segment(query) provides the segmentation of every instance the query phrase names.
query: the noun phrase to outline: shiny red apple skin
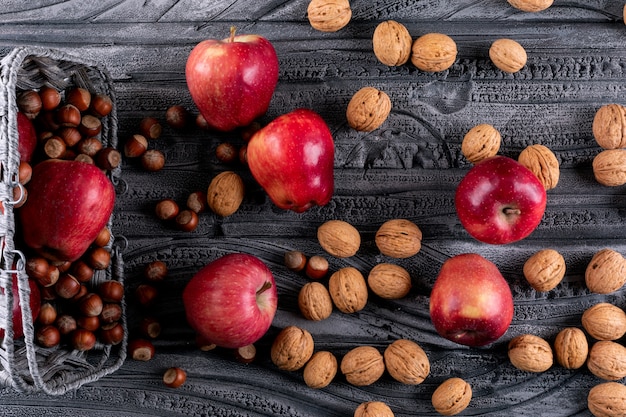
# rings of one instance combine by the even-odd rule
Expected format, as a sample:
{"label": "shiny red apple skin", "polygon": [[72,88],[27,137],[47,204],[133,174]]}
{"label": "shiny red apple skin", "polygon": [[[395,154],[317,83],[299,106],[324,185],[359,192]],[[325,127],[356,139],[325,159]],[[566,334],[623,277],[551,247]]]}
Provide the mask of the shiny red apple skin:
{"label": "shiny red apple skin", "polygon": [[31,120],[24,114],[17,111],[18,146],[18,151],[20,155],[20,161],[25,162],[30,162],[37,145],[37,137],[36,130]]}
{"label": "shiny red apple skin", "polygon": [[208,126],[219,131],[231,131],[236,128],[250,125],[253,121],[266,113],[278,81],[279,71],[279,61],[275,50],[270,41],[259,35],[247,34],[234,36],[222,40],[208,39],[197,44],[189,54],[185,69],[187,85],[192,98],[198,109],[207,122]]}
{"label": "shiny red apple skin", "polygon": [[522,240],[531,234],[540,223],[546,209],[547,197],[545,189],[534,173],[516,161],[506,156],[494,156],[478,163],[471,168],[458,185],[455,195],[455,207],[460,222],[470,235],[482,242],[490,244],[506,244]]}
{"label": "shiny red apple skin", "polygon": [[249,168],[254,178],[264,189],[276,206],[301,213],[315,206],[325,206],[331,199],[334,192],[334,141],[328,126],[322,117],[312,110],[300,108],[278,117],[254,134],[247,145],[247,159]]}
{"label": "shiny red apple skin", "polygon": [[27,184],[28,196],[26,203],[17,211],[24,243],[51,261],[74,261],[81,257],[107,223],[113,211],[115,200],[115,190],[111,182],[101,170],[94,165],[82,162],[51,159],[39,163],[34,166],[31,181]]}
{"label": "shiny red apple skin", "polygon": [[[12,291],[13,296],[12,317],[12,328],[13,326],[14,339],[20,338],[24,335],[23,328],[23,319],[20,295],[19,296],[18,282],[17,277],[13,274]],[[32,280],[28,278],[28,282],[30,291],[30,304],[31,316],[33,323],[39,315],[41,304],[41,294],[38,285]],[[4,338],[5,330],[6,329],[0,328],[0,339]],[[2,294],[4,294],[4,290],[2,290]],[[1,298],[4,295],[0,295]]]}
{"label": "shiny red apple skin", "polygon": [[275,280],[270,270],[264,262],[255,256],[243,253],[231,253],[223,256],[211,262],[199,270],[186,285],[182,297],[188,323],[204,341],[226,348],[237,348],[251,344],[259,340],[270,327],[276,312],[278,300]]}
{"label": "shiny red apple skin", "polygon": [[444,262],[433,287],[430,298],[430,314],[433,325],[441,336],[456,343],[473,347],[485,346],[496,341],[505,334],[511,323],[514,313],[514,304],[510,287],[495,264],[480,255],[473,253],[455,255]]}

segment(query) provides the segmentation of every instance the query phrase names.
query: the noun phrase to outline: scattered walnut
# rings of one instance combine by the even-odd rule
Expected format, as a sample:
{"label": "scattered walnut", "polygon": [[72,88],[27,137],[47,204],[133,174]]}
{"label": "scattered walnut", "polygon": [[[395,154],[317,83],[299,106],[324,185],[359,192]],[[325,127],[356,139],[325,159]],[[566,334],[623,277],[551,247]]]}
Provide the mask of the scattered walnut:
{"label": "scattered walnut", "polygon": [[419,252],[421,248],[422,233],[418,226],[409,220],[403,219],[393,219],[387,221],[380,226],[375,235],[375,243],[382,254],[394,258],[407,258],[413,256]]}
{"label": "scattered walnut", "polygon": [[303,375],[304,381],[309,388],[320,389],[329,385],[335,377],[338,369],[338,363],[334,354],[328,351],[319,351],[314,354],[304,367]]}
{"label": "scattered walnut", "polygon": [[343,28],[350,22],[352,15],[352,11],[350,5],[349,0],[311,0],[307,9],[307,16],[310,24],[314,29],[325,32],[335,32]]}
{"label": "scattered walnut", "polygon": [[348,383],[357,386],[365,386],[370,385],[377,381],[383,374],[385,370],[385,366],[383,357],[377,349],[371,346],[360,346],[351,350],[345,354],[341,361],[340,368]]}
{"label": "scattered walnut", "polygon": [[549,343],[539,336],[528,334],[524,334],[519,336],[514,337],[508,344],[508,356],[513,366],[521,370],[531,372],[543,372],[549,369],[553,364],[554,359],[552,349]]}
{"label": "scattered walnut", "polygon": [[272,361],[279,369],[287,371],[295,371],[301,369],[313,355],[314,347],[314,342],[311,334],[306,330],[292,325],[282,329],[275,339],[271,347],[270,355]]}
{"label": "scattered walnut", "polygon": [[341,220],[329,220],[321,225],[317,231],[317,237],[320,244],[325,251],[334,256],[340,258],[346,258],[355,255],[360,247],[361,239],[359,232],[353,225]]}
{"label": "scattered walnut", "polygon": [[620,308],[612,304],[605,302],[601,302],[587,309],[582,316],[582,326],[590,336],[598,340],[618,340],[626,334],[626,313]]}
{"label": "scattered walnut", "polygon": [[560,331],[557,335],[554,342],[554,352],[557,362],[566,369],[580,369],[586,362],[589,350],[587,339],[585,334],[581,329],[573,327],[569,327]]}
{"label": "scattered walnut", "polygon": [[243,180],[237,173],[230,171],[224,171],[213,178],[208,187],[207,194],[207,202],[210,209],[218,215],[224,217],[232,215],[237,211],[243,200],[245,191]]}
{"label": "scattered walnut", "polygon": [[472,163],[474,164],[497,154],[501,145],[501,134],[495,127],[489,124],[479,124],[470,129],[464,136],[461,146],[461,151],[466,158]]}
{"label": "scattered walnut", "polygon": [[607,294],[619,290],[626,282],[626,261],[622,255],[618,252],[609,248],[605,248],[597,252],[592,258],[585,271],[585,281],[588,288],[591,292],[602,294]]}
{"label": "scattered walnut", "polygon": [[548,8],[553,4],[553,0],[508,0],[509,4],[518,9],[523,11],[530,12],[538,12],[544,10]]}
{"label": "scattered walnut", "polygon": [[398,265],[387,263],[382,263],[373,267],[368,274],[367,281],[369,288],[378,296],[385,299],[399,299],[405,297],[409,292],[412,287],[411,277],[408,271],[404,268]]}
{"label": "scattered walnut", "polygon": [[447,416],[455,415],[466,409],[472,398],[472,390],[470,384],[458,377],[454,377],[446,380],[437,387],[433,393],[432,398],[432,404],[436,411],[441,414]]}
{"label": "scattered walnut", "polygon": [[360,404],[355,411],[354,417],[394,417],[394,413],[388,405],[380,401],[369,401]]}
{"label": "scattered walnut", "polygon": [[600,107],[596,113],[592,125],[592,132],[595,139],[599,146],[605,149],[616,149],[626,147],[626,108],[619,104],[607,104]]}
{"label": "scattered walnut", "polygon": [[372,87],[363,87],[353,95],[347,106],[346,115],[347,120],[350,127],[358,131],[369,132],[375,130],[383,124],[390,114],[392,104],[389,96],[384,92]]}
{"label": "scattered walnut", "polygon": [[411,56],[411,61],[418,69],[428,72],[436,72],[443,71],[451,67],[455,62],[457,55],[457,47],[455,41],[447,35],[439,33],[429,33],[419,37],[413,42]]}
{"label": "scattered walnut", "polygon": [[491,60],[496,67],[501,70],[508,73],[514,73],[519,71],[526,65],[527,59],[527,53],[521,44],[511,39],[498,39],[491,44],[489,51],[489,55]]}
{"label": "scattered walnut", "polygon": [[626,385],[616,382],[604,382],[592,387],[589,392],[587,400],[589,409],[592,414],[597,417],[620,417],[626,415]]}
{"label": "scattered walnut", "polygon": [[587,366],[590,372],[596,376],[605,380],[616,381],[626,377],[626,347],[614,341],[599,341],[593,344],[589,352],[589,357],[587,362]]}
{"label": "scattered walnut", "polygon": [[535,144],[527,147],[521,152],[518,158],[518,162],[519,162],[535,174],[547,191],[556,187],[558,183],[560,175],[560,166],[555,154],[546,146],[539,144]]}
{"label": "scattered walnut", "polygon": [[327,289],[321,282],[307,282],[301,289],[298,296],[298,305],[301,312],[306,319],[316,321],[320,321],[326,319],[331,315],[333,307],[333,302]]}
{"label": "scattered walnut", "polygon": [[430,362],[424,350],[416,343],[410,340],[404,339],[399,339],[390,344],[385,350],[383,355],[386,368],[390,375],[396,380],[402,383],[413,385],[421,384],[430,373]]}
{"label": "scattered walnut", "polygon": [[388,66],[398,66],[407,63],[411,54],[412,38],[407,28],[402,24],[392,20],[388,20],[380,23],[376,28],[373,35],[373,52],[380,62]]}
{"label": "scattered walnut", "polygon": [[594,176],[597,182],[605,186],[610,186],[614,187],[626,184],[626,149],[609,149],[601,152],[595,156],[592,162],[592,165]]}
{"label": "scattered walnut", "polygon": [[353,313],[361,310],[366,306],[368,298],[368,291],[365,279],[361,273],[355,267],[344,267],[333,273],[329,279],[329,289],[330,295],[336,307],[341,311],[345,313]]}
{"label": "scattered walnut", "polygon": [[543,249],[532,255],[525,263],[523,267],[523,273],[526,279],[529,283],[536,291],[543,292],[549,291],[556,287],[561,282],[565,275],[566,269],[566,265],[565,260],[559,252],[553,249]]}

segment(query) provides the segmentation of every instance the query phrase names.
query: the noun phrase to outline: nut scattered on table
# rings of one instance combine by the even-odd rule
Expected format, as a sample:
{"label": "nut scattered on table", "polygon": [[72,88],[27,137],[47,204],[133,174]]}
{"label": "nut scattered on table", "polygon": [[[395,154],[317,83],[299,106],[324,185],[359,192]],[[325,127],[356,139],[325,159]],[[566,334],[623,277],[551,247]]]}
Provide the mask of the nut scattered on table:
{"label": "nut scattered on table", "polygon": [[360,247],[361,239],[359,231],[353,226],[347,222],[340,220],[329,220],[322,224],[317,231],[317,237],[319,242],[323,249],[331,255],[340,258],[345,258],[350,257],[356,254]]}
{"label": "nut scattered on table", "polygon": [[333,273],[329,279],[328,288],[331,298],[334,304],[341,312],[349,314],[362,310],[366,306],[368,298],[368,290],[366,281],[360,271],[353,267],[344,267]]}
{"label": "nut scattered on table", "polygon": [[527,259],[523,266],[523,273],[527,281],[536,291],[543,292],[549,291],[556,287],[561,282],[565,275],[566,271],[566,265],[564,257],[556,250],[548,248],[540,250]]}
{"label": "nut scattered on table", "polygon": [[401,266],[389,263],[382,263],[374,266],[370,271],[367,278],[367,283],[372,292],[384,299],[400,299],[406,296],[412,288],[412,281],[409,272]]}
{"label": "nut scattered on table", "polygon": [[592,162],[592,165],[594,176],[597,182],[605,186],[614,187],[620,186],[626,184],[626,149],[608,149],[601,152],[595,156]]}
{"label": "nut scattered on table", "polygon": [[327,288],[321,282],[308,282],[301,289],[298,296],[298,305],[302,314],[307,320],[320,321],[330,317],[333,307],[333,302]]}
{"label": "nut scattered on table", "polygon": [[416,343],[410,340],[404,339],[399,339],[390,344],[385,350],[383,354],[386,369],[391,376],[396,380],[402,383],[410,385],[417,385],[422,383],[430,373],[430,362],[424,350]]}
{"label": "nut scattered on table", "polygon": [[610,303],[604,302],[600,302],[589,308],[582,314],[582,325],[586,332],[593,338],[599,340],[618,340],[626,334],[626,313],[619,307]]}
{"label": "nut scattered on table", "polygon": [[210,209],[216,214],[223,217],[229,216],[235,213],[239,208],[245,196],[245,187],[242,178],[236,173],[232,171],[224,171],[213,178],[210,183],[207,190],[207,202]]}
{"label": "nut scattered on table", "polygon": [[524,334],[515,337],[508,343],[508,356],[513,366],[523,371],[538,373],[546,371],[553,365],[554,359],[552,348],[546,340],[538,336],[529,334]]}
{"label": "nut scattered on table", "polygon": [[447,70],[453,65],[456,60],[457,54],[457,47],[455,42],[450,36],[439,33],[429,33],[419,37],[413,42],[410,61],[419,69],[426,72],[437,72]]}
{"label": "nut scattered on table", "polygon": [[306,385],[314,389],[320,389],[329,385],[335,377],[338,370],[338,362],[334,354],[328,351],[317,351],[305,365],[303,373],[303,378]]}
{"label": "nut scattered on table", "polygon": [[402,24],[393,20],[389,20],[380,23],[376,28],[373,35],[373,52],[380,62],[388,66],[398,66],[407,63],[411,54],[412,38],[407,28]]}
{"label": "nut scattered on table", "polygon": [[545,10],[551,6],[554,0],[508,0],[508,3],[514,7],[520,10],[528,12],[537,12]]}
{"label": "nut scattered on table", "polygon": [[370,385],[377,381],[383,374],[385,370],[385,366],[383,356],[377,349],[371,346],[359,346],[351,350],[345,354],[341,361],[340,368],[342,373],[345,377],[347,382],[356,386],[365,386]]}
{"label": "nut scattered on table", "polygon": [[597,111],[594,117],[592,125],[592,133],[598,145],[604,149],[617,149],[626,147],[626,108],[619,104],[612,103],[601,106]]}
{"label": "nut scattered on table", "polygon": [[357,131],[370,132],[380,127],[387,119],[390,113],[392,105],[390,98],[385,92],[373,87],[363,87],[354,94],[347,106],[346,115],[349,126]]}
{"label": "nut scattered on table", "polygon": [[614,341],[598,341],[591,346],[587,363],[587,367],[591,373],[599,378],[610,381],[616,381],[626,377],[626,347]]}
{"label": "nut scattered on table", "polygon": [[609,248],[605,248],[600,250],[594,254],[585,271],[585,281],[588,288],[591,292],[602,294],[607,294],[619,290],[626,282],[626,261],[621,253]]}
{"label": "nut scattered on table", "polygon": [[626,415],[626,385],[616,382],[604,382],[592,387],[589,392],[587,400],[589,410],[595,417],[617,417]]}
{"label": "nut scattered on table", "polygon": [[375,235],[375,243],[382,254],[394,258],[408,258],[417,254],[421,248],[422,233],[419,227],[414,223],[406,219],[393,219],[387,221],[380,226]]}
{"label": "nut scattered on table", "polygon": [[534,144],[525,148],[518,157],[518,161],[534,173],[547,191],[556,187],[560,177],[560,166],[555,154],[549,148],[544,145],[538,144]]}
{"label": "nut scattered on table", "polygon": [[458,414],[467,408],[472,398],[472,389],[469,383],[461,378],[453,377],[446,380],[437,387],[433,393],[431,401],[433,406],[438,413],[446,416],[450,416]]}
{"label": "nut scattered on table", "polygon": [[495,41],[491,44],[489,51],[489,56],[493,64],[499,69],[508,73],[514,73],[519,71],[526,65],[527,59],[527,54],[523,46],[516,41],[515,40],[503,38]]}
{"label": "nut scattered on table", "polygon": [[315,29],[324,32],[335,32],[343,28],[350,22],[352,15],[352,11],[348,0],[311,0],[307,9],[307,15],[310,25]]}
{"label": "nut scattered on table", "polygon": [[557,363],[567,369],[579,369],[585,364],[588,356],[589,348],[585,333],[581,329],[574,327],[568,327],[561,330],[557,335],[554,342],[554,353]]}
{"label": "nut scattered on table", "polygon": [[300,328],[296,326],[291,325],[282,329],[276,337],[271,347],[270,354],[272,362],[281,370],[290,371],[295,371],[301,369],[313,355],[314,349],[314,342],[311,334],[305,329]]}
{"label": "nut scattered on table", "polygon": [[489,124],[484,123],[472,127],[464,136],[461,146],[461,151],[466,158],[473,164],[477,163],[485,159],[496,155],[500,149],[501,143],[501,134],[495,127]]}
{"label": "nut scattered on table", "polygon": [[361,403],[356,409],[354,413],[354,417],[394,417],[394,413],[388,405],[383,402],[379,401],[366,401],[368,402]]}

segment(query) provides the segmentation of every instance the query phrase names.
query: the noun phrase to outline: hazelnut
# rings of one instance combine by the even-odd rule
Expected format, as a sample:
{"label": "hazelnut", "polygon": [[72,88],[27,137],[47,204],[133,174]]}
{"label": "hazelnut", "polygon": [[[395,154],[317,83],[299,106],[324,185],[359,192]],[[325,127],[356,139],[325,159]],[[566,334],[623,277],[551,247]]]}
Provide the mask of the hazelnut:
{"label": "hazelnut", "polygon": [[152,317],[144,317],[140,323],[140,331],[142,335],[150,339],[158,338],[161,333],[162,328],[160,322],[156,318]]}
{"label": "hazelnut", "polygon": [[61,101],[61,95],[58,90],[52,87],[47,86],[43,86],[39,91],[39,95],[41,99],[42,105],[42,109],[48,111],[54,110],[60,105]]}
{"label": "hazelnut", "polygon": [[113,280],[108,280],[101,282],[98,286],[98,293],[104,302],[118,303],[122,301],[124,294],[124,286],[121,282]]}
{"label": "hazelnut", "polygon": [[250,344],[235,349],[234,354],[235,360],[241,363],[247,363],[245,364],[251,363],[255,360],[257,352],[256,348],[254,344]]}
{"label": "hazelnut", "polygon": [[111,232],[109,228],[105,226],[99,233],[93,243],[96,246],[100,247],[104,247],[108,245],[111,239]]}
{"label": "hazelnut", "polygon": [[56,109],[55,114],[55,119],[61,128],[65,126],[72,127],[78,127],[81,121],[81,113],[79,109],[75,106],[71,104],[66,104]]}
{"label": "hazelnut", "polygon": [[75,127],[63,127],[56,130],[56,134],[63,140],[67,147],[74,147],[83,137],[83,135],[79,129]]}
{"label": "hazelnut", "polygon": [[165,385],[171,388],[177,388],[181,386],[185,383],[186,379],[186,372],[182,369],[178,367],[173,367],[166,370],[163,376],[162,380]]}
{"label": "hazelnut", "polygon": [[201,191],[197,191],[190,194],[187,199],[186,204],[188,208],[196,213],[200,213],[205,211],[207,206],[207,196],[205,192]]}
{"label": "hazelnut", "polygon": [[321,279],[327,275],[329,268],[329,263],[327,259],[319,255],[315,255],[310,257],[306,264],[305,271],[305,275],[311,279],[317,280]]}
{"label": "hazelnut", "polygon": [[185,209],[187,210],[180,211],[175,218],[175,223],[179,229],[186,232],[190,232],[196,229],[198,225],[199,218],[195,211],[189,209]]}
{"label": "hazelnut", "polygon": [[89,114],[82,115],[81,121],[78,127],[79,132],[83,135],[87,137],[94,137],[100,134],[102,128],[102,124],[99,118]]}
{"label": "hazelnut", "polygon": [[285,252],[284,258],[284,262],[286,267],[290,270],[295,272],[299,272],[304,270],[306,266],[307,262],[306,256],[303,252],[295,250]]}
{"label": "hazelnut", "polygon": [[216,148],[215,153],[218,160],[224,163],[231,163],[235,161],[238,157],[238,151],[236,147],[232,144],[228,142],[224,142],[219,144]]}
{"label": "hazelnut", "polygon": [[101,247],[93,247],[88,254],[87,263],[95,270],[104,270],[110,265],[111,261],[111,252],[105,248]]}
{"label": "hazelnut", "polygon": [[165,157],[164,153],[158,150],[154,149],[150,149],[143,153],[141,157],[141,164],[143,168],[147,171],[151,172],[155,172],[160,170],[164,167],[165,163]]}
{"label": "hazelnut", "polygon": [[85,316],[81,316],[76,318],[77,328],[93,332],[97,331],[101,325],[99,316],[93,316],[89,317]]}
{"label": "hazelnut", "polygon": [[121,153],[116,149],[112,147],[104,147],[99,151],[98,151],[94,158],[96,165],[102,169],[110,171],[117,168],[121,165],[122,159]]}
{"label": "hazelnut", "polygon": [[145,307],[154,304],[155,300],[158,296],[158,292],[157,288],[152,285],[148,284],[140,284],[135,290],[135,297],[140,304]]}
{"label": "hazelnut", "polygon": [[162,220],[170,220],[175,219],[179,212],[179,206],[174,200],[170,199],[165,199],[158,202],[155,208],[155,213],[157,217]]}
{"label": "hazelnut", "polygon": [[105,344],[110,345],[116,345],[122,342],[124,338],[125,332],[123,327],[120,323],[114,322],[112,323],[105,324],[100,328],[99,335],[100,341]]}
{"label": "hazelnut", "polygon": [[117,303],[107,303],[103,305],[102,310],[99,317],[101,323],[106,324],[110,324],[118,321],[122,318],[122,314],[123,314],[121,305]]}
{"label": "hazelnut", "polygon": [[103,147],[102,142],[98,138],[94,137],[88,137],[80,140],[76,145],[77,152],[87,155],[94,158],[97,154]]}
{"label": "hazelnut", "polygon": [[124,147],[124,155],[130,158],[139,157],[143,155],[147,151],[148,147],[148,143],[146,138],[142,135],[138,134],[134,134],[125,142]]}
{"label": "hazelnut", "polygon": [[57,327],[53,325],[47,325],[40,328],[36,331],[35,338],[36,341],[40,346],[48,348],[57,346],[60,343],[61,335]]}
{"label": "hazelnut", "polygon": [[37,322],[42,325],[49,325],[53,324],[56,320],[57,316],[57,311],[55,307],[49,302],[44,302],[46,303],[41,304],[40,310],[37,318]]}
{"label": "hazelnut", "polygon": [[186,127],[188,123],[190,118],[190,114],[184,106],[180,105],[173,105],[166,110],[165,117],[166,123],[171,127],[177,129],[182,129]]}
{"label": "hazelnut", "polygon": [[81,286],[80,282],[73,276],[67,273],[60,276],[54,286],[56,292],[59,297],[66,299],[70,299],[80,292]]}
{"label": "hazelnut", "polygon": [[149,361],[154,357],[155,351],[154,345],[150,341],[143,339],[133,339],[128,344],[128,351],[132,359],[140,361]]}
{"label": "hazelnut", "polygon": [[93,331],[88,330],[79,328],[74,331],[71,335],[71,345],[77,350],[82,351],[86,351],[90,350],[94,348],[96,343],[96,337]]}
{"label": "hazelnut", "polygon": [[160,260],[156,260],[149,263],[144,267],[143,275],[146,280],[153,282],[158,282],[162,281],[166,278],[168,273],[168,269],[166,263]]}
{"label": "hazelnut", "polygon": [[66,92],[65,97],[65,102],[74,106],[81,112],[83,112],[90,108],[91,100],[91,93],[86,89],[78,87],[75,87]]}
{"label": "hazelnut", "polygon": [[110,114],[113,108],[113,103],[111,99],[108,95],[104,94],[95,94],[92,98],[89,111],[94,115],[101,118],[106,116]]}
{"label": "hazelnut", "polygon": [[79,302],[79,309],[80,313],[87,317],[91,317],[98,316],[102,313],[104,304],[101,297],[95,293],[89,293],[81,298]]}
{"label": "hazelnut", "polygon": [[55,325],[58,329],[61,335],[65,336],[68,335],[78,328],[76,319],[72,315],[68,314],[63,314],[58,316],[55,322]]}
{"label": "hazelnut", "polygon": [[141,120],[139,127],[139,132],[147,139],[158,139],[161,135],[162,131],[162,127],[160,123],[156,118],[152,117],[146,117]]}
{"label": "hazelnut", "polygon": [[42,100],[38,92],[33,90],[29,90],[23,92],[18,95],[16,104],[17,104],[18,109],[28,117],[32,120],[40,112],[43,106]]}

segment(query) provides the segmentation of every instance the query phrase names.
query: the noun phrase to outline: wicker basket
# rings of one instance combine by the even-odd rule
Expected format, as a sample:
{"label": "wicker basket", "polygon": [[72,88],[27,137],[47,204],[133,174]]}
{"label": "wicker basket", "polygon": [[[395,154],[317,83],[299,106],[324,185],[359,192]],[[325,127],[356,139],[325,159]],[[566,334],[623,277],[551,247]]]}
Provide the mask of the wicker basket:
{"label": "wicker basket", "polygon": [[[0,345],[0,383],[11,386],[21,392],[43,392],[53,395],[59,395],[93,381],[113,372],[121,366],[126,356],[126,338],[118,345],[97,345],[95,349],[85,352],[73,350],[62,344],[54,348],[42,348],[34,343],[34,327],[28,302],[22,304],[24,338],[15,339],[12,324],[12,309],[15,298],[12,292],[12,280],[17,277],[20,300],[28,300],[30,294],[23,253],[15,245],[14,239],[15,227],[13,208],[13,188],[17,185],[19,158],[17,147],[18,138],[16,116],[17,112],[16,97],[22,90],[38,89],[47,84],[61,90],[74,86],[109,95],[114,102],[113,111],[101,121],[103,125],[101,139],[104,145],[117,146],[117,123],[114,94],[108,73],[95,63],[59,51],[26,47],[20,47],[10,51],[0,62],[1,91],[0,104],[0,201],[4,207],[4,213],[0,213],[0,328],[5,328],[5,335]],[[118,247],[113,237],[109,243],[112,254],[112,261],[109,269],[97,272],[90,284],[96,285],[103,280],[112,279],[123,282],[123,261]],[[120,168],[110,173],[111,180],[116,184],[120,181]],[[126,308],[124,300],[122,306],[123,314],[121,322],[127,335]]]}

